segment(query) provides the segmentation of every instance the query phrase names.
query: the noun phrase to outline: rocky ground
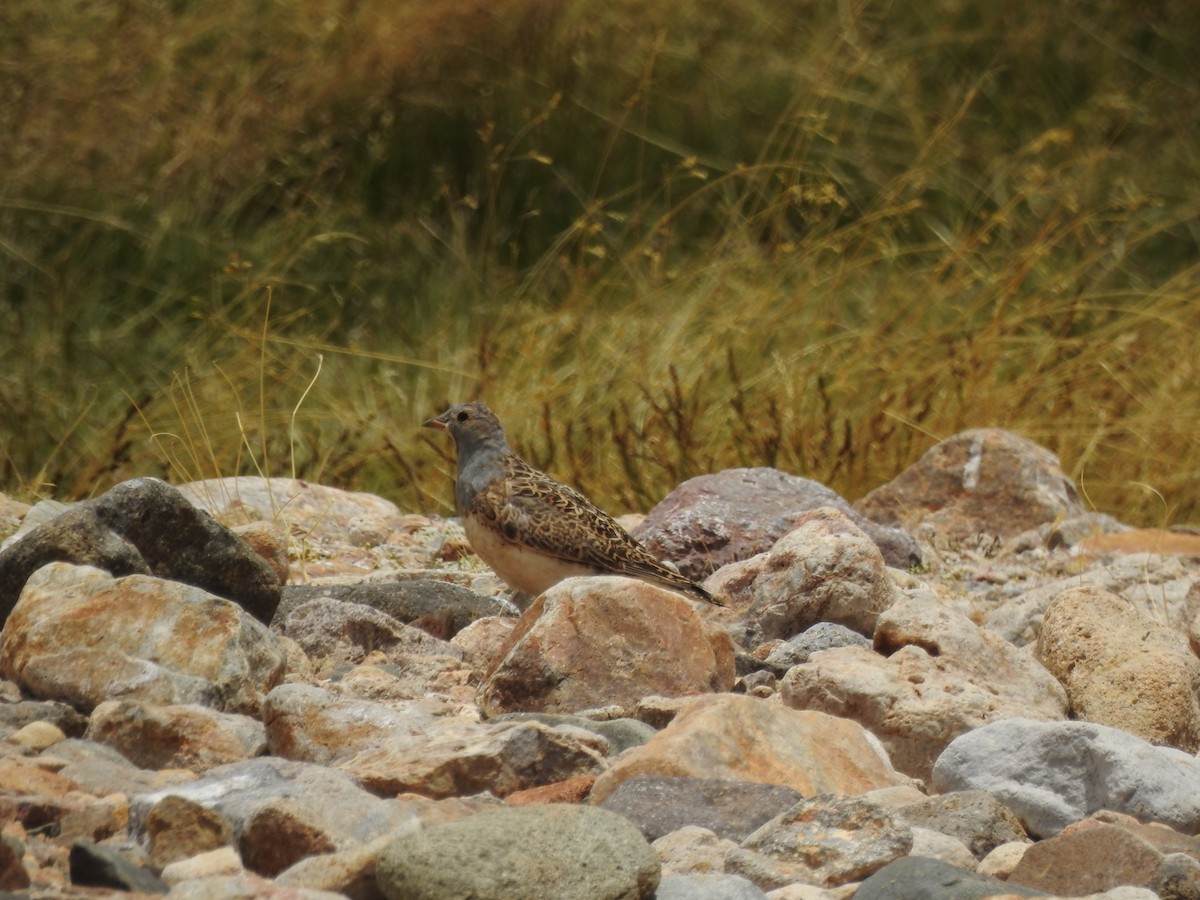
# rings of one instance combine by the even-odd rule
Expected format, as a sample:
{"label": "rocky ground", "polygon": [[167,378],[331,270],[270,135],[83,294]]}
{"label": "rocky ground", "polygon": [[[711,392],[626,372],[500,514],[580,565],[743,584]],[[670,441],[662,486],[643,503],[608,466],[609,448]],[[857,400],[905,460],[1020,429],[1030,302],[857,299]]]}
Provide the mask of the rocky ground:
{"label": "rocky ground", "polygon": [[729,600],[725,611],[626,578],[571,579],[537,598],[511,597],[470,551],[456,522],[402,512],[383,499],[290,480],[228,479],[173,487],[145,478],[73,507],[0,501],[0,534],[15,533],[0,551],[0,891],[31,898],[168,894],[180,898],[769,898],[784,900],[1022,897],[1200,898],[1200,535],[1126,528],[1115,515],[1088,512],[1048,451],[1003,431],[979,430],[947,439],[895,480],[852,506],[822,486],[770,469],[733,470],[690,480],[630,529],[648,546]]}

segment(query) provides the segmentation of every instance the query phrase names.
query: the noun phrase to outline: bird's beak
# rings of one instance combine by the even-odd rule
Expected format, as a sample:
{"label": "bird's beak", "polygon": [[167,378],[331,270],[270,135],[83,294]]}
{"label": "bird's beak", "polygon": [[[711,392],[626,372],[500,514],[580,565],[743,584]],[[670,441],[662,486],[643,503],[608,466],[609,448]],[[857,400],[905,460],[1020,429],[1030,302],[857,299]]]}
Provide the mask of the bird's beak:
{"label": "bird's beak", "polygon": [[423,423],[423,427],[427,427],[445,431],[447,430],[446,414],[444,412],[442,415],[428,419]]}

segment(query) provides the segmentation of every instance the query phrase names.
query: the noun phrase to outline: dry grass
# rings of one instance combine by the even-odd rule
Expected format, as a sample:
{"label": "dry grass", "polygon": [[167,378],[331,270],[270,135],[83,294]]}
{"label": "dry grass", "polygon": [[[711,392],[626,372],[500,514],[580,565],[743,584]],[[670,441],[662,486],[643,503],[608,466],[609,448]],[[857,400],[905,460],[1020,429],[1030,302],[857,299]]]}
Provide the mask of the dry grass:
{"label": "dry grass", "polygon": [[647,508],[685,477],[730,466],[772,465],[828,483],[852,499],[888,479],[939,438],[979,425],[1007,426],[1056,450],[1093,505],[1129,521],[1156,525],[1200,519],[1200,392],[1195,391],[1200,308],[1197,82],[1190,56],[1200,25],[1189,3],[995,6],[962,0],[913,11],[878,2],[789,6],[744,0],[689,5],[623,0],[600,11],[580,2],[443,3],[307,0],[285,14],[262,0],[220,4],[19,0],[0,10],[0,167],[0,334],[9,362],[0,376],[0,417],[11,424],[0,453],[0,483],[23,494],[88,495],[138,473],[180,480],[244,472],[289,475],[379,492],[414,510],[447,509],[449,448],[420,434],[419,422],[448,403],[475,396],[495,406],[528,456],[616,509]]}

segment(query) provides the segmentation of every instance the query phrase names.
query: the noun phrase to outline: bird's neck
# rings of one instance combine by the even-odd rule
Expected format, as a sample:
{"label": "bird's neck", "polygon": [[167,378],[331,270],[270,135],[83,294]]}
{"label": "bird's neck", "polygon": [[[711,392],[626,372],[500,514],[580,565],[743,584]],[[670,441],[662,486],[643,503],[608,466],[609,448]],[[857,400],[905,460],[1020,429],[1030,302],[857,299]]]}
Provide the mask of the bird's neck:
{"label": "bird's neck", "polygon": [[478,493],[498,477],[504,476],[506,468],[506,461],[512,452],[506,440],[502,434],[490,436],[469,446],[459,446],[458,451],[456,490],[456,501],[460,514],[465,512],[471,505]]}

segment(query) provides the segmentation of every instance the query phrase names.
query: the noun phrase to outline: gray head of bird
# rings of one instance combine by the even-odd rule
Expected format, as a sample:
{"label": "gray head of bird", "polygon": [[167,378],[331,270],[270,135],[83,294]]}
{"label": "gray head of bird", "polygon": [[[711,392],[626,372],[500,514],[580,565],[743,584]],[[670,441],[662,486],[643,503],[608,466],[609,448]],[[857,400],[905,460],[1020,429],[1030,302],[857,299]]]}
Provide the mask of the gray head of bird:
{"label": "gray head of bird", "polygon": [[453,406],[441,414],[424,422],[424,426],[448,432],[455,442],[460,459],[471,456],[478,450],[486,448],[508,453],[509,448],[503,429],[496,415],[482,402],[468,402]]}

